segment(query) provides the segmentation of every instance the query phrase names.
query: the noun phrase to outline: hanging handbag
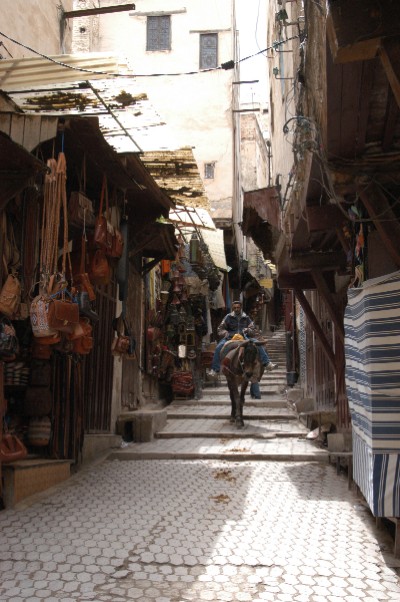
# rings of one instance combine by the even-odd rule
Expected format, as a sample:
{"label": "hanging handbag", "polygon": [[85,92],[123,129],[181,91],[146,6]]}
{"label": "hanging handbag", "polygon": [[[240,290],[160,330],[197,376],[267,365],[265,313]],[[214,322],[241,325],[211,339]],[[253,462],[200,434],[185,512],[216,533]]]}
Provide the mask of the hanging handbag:
{"label": "hanging handbag", "polygon": [[65,293],[70,294],[65,290],[55,294],[57,295],[61,295],[61,298],[55,298],[52,294],[48,308],[48,323],[50,327],[60,332],[71,333],[79,321],[79,308],[77,303],[70,298],[69,299],[65,297]]}
{"label": "hanging handbag", "polygon": [[0,445],[0,463],[8,463],[26,458],[28,454],[28,452],[25,446],[22,442],[16,435],[8,433],[4,433],[1,440]]}
{"label": "hanging handbag", "polygon": [[81,239],[80,261],[78,270],[74,269],[72,262],[72,266],[73,276],[73,281],[78,287],[79,291],[84,291],[88,293],[89,299],[91,301],[95,301],[96,295],[88,274],[86,270],[87,253],[86,250],[86,235],[84,231]]}
{"label": "hanging handbag", "polygon": [[110,256],[114,258],[121,258],[122,254],[123,254],[124,244],[124,240],[121,231],[115,228],[113,237],[112,242],[112,247],[111,251]]}
{"label": "hanging handbag", "polygon": [[33,335],[38,338],[43,337],[51,337],[57,335],[58,331],[54,328],[50,326],[48,317],[49,307],[51,301],[49,297],[44,295],[38,295],[32,300],[30,307],[30,318]]}
{"label": "hanging handbag", "polygon": [[109,213],[108,200],[108,193],[106,176],[104,173],[101,194],[99,212],[95,222],[94,233],[94,241],[97,247],[103,250],[108,256],[111,252],[112,248],[113,228],[103,213],[103,209],[104,197],[106,197],[106,212],[107,218]]}
{"label": "hanging handbag", "polygon": [[97,285],[105,285],[109,283],[111,278],[111,269],[105,253],[102,249],[96,249],[89,259],[88,273],[90,281]]}
{"label": "hanging handbag", "polygon": [[122,356],[128,359],[133,359],[136,346],[136,342],[130,330],[122,313],[115,321],[115,327],[116,335],[113,340],[111,349],[112,355],[121,357]]}
{"label": "hanging handbag", "polygon": [[21,286],[19,281],[17,277],[13,274],[9,274],[1,290],[0,295],[0,312],[6,316],[10,318],[15,314],[16,314],[19,308],[21,300]]}
{"label": "hanging handbag", "polygon": [[14,327],[11,322],[7,317],[0,318],[0,359],[3,361],[13,361],[16,357],[19,351],[19,344]]}

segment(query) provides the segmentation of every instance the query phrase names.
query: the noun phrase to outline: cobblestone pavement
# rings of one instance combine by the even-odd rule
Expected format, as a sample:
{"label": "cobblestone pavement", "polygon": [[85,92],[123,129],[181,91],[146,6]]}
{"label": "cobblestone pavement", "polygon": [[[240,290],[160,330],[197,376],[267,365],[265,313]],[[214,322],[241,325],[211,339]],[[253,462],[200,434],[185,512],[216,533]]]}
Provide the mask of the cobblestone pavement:
{"label": "cobblestone pavement", "polygon": [[85,469],[60,486],[0,514],[1,545],[0,552],[0,600],[11,602],[72,602],[88,600],[99,602],[122,602],[137,600],[141,602],[232,601],[343,602],[400,601],[400,584],[396,569],[400,564],[391,554],[393,543],[386,530],[378,531],[367,507],[347,486],[347,479],[326,462],[226,462],[219,460],[140,460],[130,461],[108,460]]}

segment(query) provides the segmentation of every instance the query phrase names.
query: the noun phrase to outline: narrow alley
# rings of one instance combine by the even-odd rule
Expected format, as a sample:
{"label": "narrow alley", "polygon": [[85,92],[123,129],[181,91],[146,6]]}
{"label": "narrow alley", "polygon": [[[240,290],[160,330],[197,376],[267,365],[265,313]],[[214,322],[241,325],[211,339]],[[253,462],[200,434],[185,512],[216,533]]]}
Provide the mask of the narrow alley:
{"label": "narrow alley", "polygon": [[[216,386],[205,386],[201,400],[175,400],[168,408],[168,423],[151,443],[131,443],[86,468],[61,485],[29,499],[0,514],[0,526],[2,533],[0,599],[10,602],[74,602],[88,600],[99,602],[148,602],[223,601],[242,602],[285,601],[318,602],[397,601],[400,597],[400,560],[393,557],[393,541],[387,529],[378,530],[366,503],[349,488],[347,477],[328,462],[327,452],[305,438],[307,430],[286,401],[283,367],[263,375],[262,400],[252,400],[246,395],[245,428],[239,431],[228,422],[229,406],[227,389],[222,377]],[[269,350],[281,365],[279,332],[271,338]]]}

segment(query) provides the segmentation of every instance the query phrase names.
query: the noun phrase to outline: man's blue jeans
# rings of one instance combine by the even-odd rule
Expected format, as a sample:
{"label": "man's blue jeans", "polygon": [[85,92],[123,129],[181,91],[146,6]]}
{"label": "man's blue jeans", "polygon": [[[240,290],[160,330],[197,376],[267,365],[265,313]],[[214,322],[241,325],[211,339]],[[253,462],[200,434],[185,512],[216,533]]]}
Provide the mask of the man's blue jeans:
{"label": "man's blue jeans", "polygon": [[[217,345],[214,354],[211,367],[215,372],[220,372],[220,352],[223,346],[226,342],[231,340],[227,338],[223,338]],[[263,345],[259,345],[258,347],[261,363],[266,366],[270,361],[269,357]],[[255,341],[257,339],[250,339]]]}

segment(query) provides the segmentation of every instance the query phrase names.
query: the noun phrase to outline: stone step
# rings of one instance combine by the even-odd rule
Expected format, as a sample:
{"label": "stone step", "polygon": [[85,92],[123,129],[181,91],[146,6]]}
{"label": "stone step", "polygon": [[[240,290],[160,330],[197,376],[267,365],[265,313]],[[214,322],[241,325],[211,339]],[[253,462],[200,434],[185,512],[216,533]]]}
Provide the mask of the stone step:
{"label": "stone step", "polygon": [[327,451],[315,447],[313,443],[305,439],[274,438],[266,439],[243,439],[214,437],[216,438],[186,438],[183,442],[176,439],[159,439],[155,442],[141,443],[130,443],[121,450],[113,451],[108,458],[110,460],[117,459],[121,461],[160,459],[189,460],[220,460],[228,462],[251,461],[284,461],[297,462],[312,461],[329,463],[329,455]]}
{"label": "stone step", "polygon": [[[230,400],[228,396],[224,397],[220,396],[207,396],[198,400],[194,399],[184,400],[174,400],[174,405],[182,404],[183,405],[191,405],[195,407],[199,405],[214,406],[230,406]],[[286,408],[289,406],[285,398],[271,398],[269,399],[248,399],[245,401],[246,407],[265,408]]]}
{"label": "stone step", "polygon": [[210,419],[205,418],[201,419],[168,419],[166,426],[162,430],[155,432],[155,437],[159,439],[166,438],[208,438],[218,436],[222,437],[247,438],[305,437],[309,431],[304,425],[297,421],[281,419],[269,420],[250,420],[245,411],[243,419],[245,424],[243,428],[238,428],[230,422],[230,412],[226,412],[224,421],[218,418]]}
{"label": "stone step", "polygon": [[[217,419],[226,420],[227,416],[227,410],[230,409],[230,404],[225,406],[219,406],[199,404],[198,406],[185,405],[169,407],[167,409],[167,416],[168,420],[185,419]],[[287,408],[261,408],[249,407],[246,403],[246,416],[248,420],[298,420],[297,415],[292,411]]]}

